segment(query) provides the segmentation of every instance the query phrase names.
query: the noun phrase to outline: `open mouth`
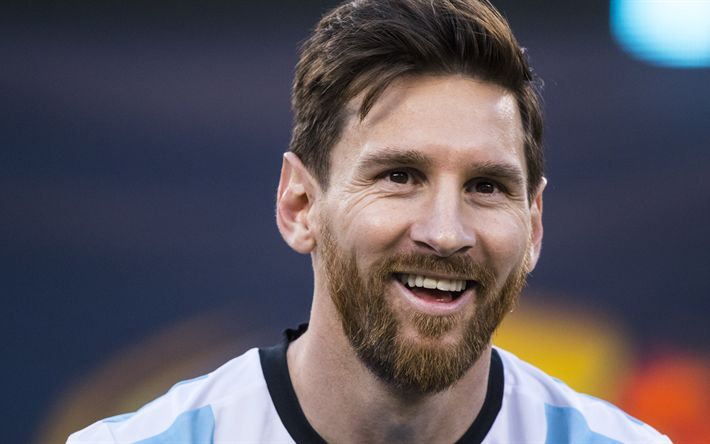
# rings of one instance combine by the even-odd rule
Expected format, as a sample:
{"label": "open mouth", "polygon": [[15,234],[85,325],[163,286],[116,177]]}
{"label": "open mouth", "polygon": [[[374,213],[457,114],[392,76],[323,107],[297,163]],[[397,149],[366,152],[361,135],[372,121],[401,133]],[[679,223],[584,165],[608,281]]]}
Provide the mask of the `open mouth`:
{"label": "open mouth", "polygon": [[441,303],[449,303],[455,301],[463,295],[466,290],[476,286],[477,282],[472,280],[450,279],[438,278],[424,275],[403,273],[395,273],[395,278],[416,297],[425,301]]}

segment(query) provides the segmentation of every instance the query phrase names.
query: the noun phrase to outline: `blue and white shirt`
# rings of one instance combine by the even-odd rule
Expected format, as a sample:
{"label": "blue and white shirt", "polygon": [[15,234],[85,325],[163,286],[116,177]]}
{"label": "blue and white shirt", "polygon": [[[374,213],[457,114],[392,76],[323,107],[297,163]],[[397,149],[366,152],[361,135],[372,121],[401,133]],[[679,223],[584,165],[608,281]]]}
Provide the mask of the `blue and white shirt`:
{"label": "blue and white shirt", "polygon": [[[143,444],[169,443],[173,444],[280,443],[321,443],[325,442],[309,424],[299,404],[288,373],[286,354],[287,345],[305,331],[306,325],[296,330],[287,330],[285,342],[274,347],[250,350],[207,375],[178,383],[164,395],[133,413],[107,418],[71,435],[66,444],[138,443]],[[487,393],[481,412],[459,442],[495,444],[526,443],[556,444],[671,443],[667,437],[604,401],[579,393],[508,352],[493,347]]]}

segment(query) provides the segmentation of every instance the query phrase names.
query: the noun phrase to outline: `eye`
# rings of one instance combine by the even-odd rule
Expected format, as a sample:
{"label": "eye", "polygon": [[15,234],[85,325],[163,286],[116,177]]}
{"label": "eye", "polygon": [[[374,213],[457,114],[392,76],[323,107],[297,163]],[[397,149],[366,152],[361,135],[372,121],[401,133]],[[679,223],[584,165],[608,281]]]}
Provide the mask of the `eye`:
{"label": "eye", "polygon": [[422,184],[425,179],[425,177],[420,171],[406,167],[395,166],[393,168],[383,171],[375,177],[382,189],[388,192],[400,193],[404,192],[405,193],[410,192]]}
{"label": "eye", "polygon": [[482,182],[477,182],[475,185],[475,190],[480,193],[489,194],[493,193],[496,189],[495,185],[490,182],[480,181]]}
{"label": "eye", "polygon": [[498,191],[501,191],[502,187],[495,182],[490,180],[482,179],[474,181],[471,188],[473,192],[484,194],[492,194]]}
{"label": "eye", "polygon": [[411,177],[410,173],[409,173],[405,171],[391,171],[393,172],[389,172],[387,176],[390,181],[396,183],[400,184],[404,184],[408,183]]}

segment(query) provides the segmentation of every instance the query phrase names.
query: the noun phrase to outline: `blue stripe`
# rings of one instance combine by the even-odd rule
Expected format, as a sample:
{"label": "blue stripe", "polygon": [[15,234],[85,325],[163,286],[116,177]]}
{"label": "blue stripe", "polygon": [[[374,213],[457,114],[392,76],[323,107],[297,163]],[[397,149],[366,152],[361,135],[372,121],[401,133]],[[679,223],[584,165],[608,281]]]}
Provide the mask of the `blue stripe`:
{"label": "blue stripe", "polygon": [[[138,409],[138,411],[134,412],[121,414],[106,418],[101,421],[107,423],[115,423],[124,421],[129,419],[137,413],[144,409],[150,405],[156,402],[165,396],[164,394],[159,397],[152,400]],[[194,378],[178,382],[171,387],[168,391],[169,392],[176,388],[176,387],[194,382],[207,378],[210,374],[206,374]]]}
{"label": "blue stripe", "polygon": [[126,413],[117,415],[103,419],[102,422],[113,423],[125,421],[136,414],[136,412],[132,412],[130,413]]}
{"label": "blue stripe", "polygon": [[214,415],[209,405],[198,409],[187,411],[178,416],[168,429],[161,433],[152,437],[133,443],[135,444],[173,444],[188,443],[213,444],[215,422]]}
{"label": "blue stripe", "polygon": [[628,419],[633,422],[644,427],[645,423],[641,421],[630,415],[613,404],[609,402],[599,398],[589,395],[581,393],[581,395],[596,401],[603,403],[608,406],[622,414]]}
{"label": "blue stripe", "polygon": [[558,407],[545,404],[545,413],[547,425],[547,434],[545,444],[623,444],[619,441],[615,440],[591,430],[582,414],[576,409],[568,407]]}
{"label": "blue stripe", "polygon": [[[604,400],[584,393],[579,393],[580,395],[593,400],[603,403],[626,416],[629,420],[639,425],[644,426],[647,424],[630,415],[610,402]],[[563,381],[554,377],[552,377],[553,380],[562,385],[568,387],[566,383]]]}

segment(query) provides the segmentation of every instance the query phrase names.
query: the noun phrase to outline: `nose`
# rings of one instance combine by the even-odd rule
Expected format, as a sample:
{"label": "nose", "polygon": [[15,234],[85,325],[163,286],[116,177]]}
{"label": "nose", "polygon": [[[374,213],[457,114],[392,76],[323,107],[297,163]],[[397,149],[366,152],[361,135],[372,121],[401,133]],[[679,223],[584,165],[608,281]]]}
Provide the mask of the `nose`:
{"label": "nose", "polygon": [[415,220],[410,229],[410,236],[416,245],[442,257],[446,257],[465,252],[475,245],[475,235],[469,215],[468,219],[464,213],[466,203],[462,199],[460,189],[443,190],[432,191],[431,195],[426,203],[416,210],[419,214],[415,215]]}

